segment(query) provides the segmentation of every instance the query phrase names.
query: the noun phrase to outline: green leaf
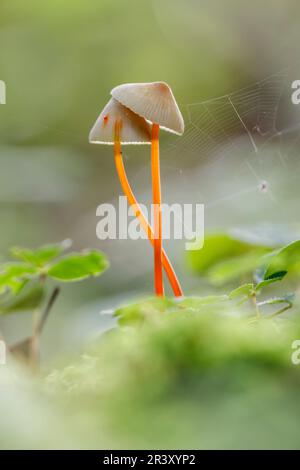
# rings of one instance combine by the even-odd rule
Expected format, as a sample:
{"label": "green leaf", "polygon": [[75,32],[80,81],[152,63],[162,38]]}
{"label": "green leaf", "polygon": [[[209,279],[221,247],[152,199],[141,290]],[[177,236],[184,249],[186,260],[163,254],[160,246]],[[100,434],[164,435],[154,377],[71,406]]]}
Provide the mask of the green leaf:
{"label": "green leaf", "polygon": [[278,271],[265,278],[266,281],[271,280],[277,281],[278,280],[280,281],[286,276],[287,272],[288,271]]}
{"label": "green leaf", "polygon": [[94,250],[94,251],[79,253],[72,253],[63,257],[50,266],[48,270],[48,275],[54,279],[61,281],[67,282],[80,281],[92,276],[98,276],[108,268],[109,263],[106,257],[102,252]]}
{"label": "green leaf", "polygon": [[176,307],[176,301],[173,299],[158,297],[148,299],[134,303],[127,306],[121,307],[115,311],[114,316],[118,318],[118,323],[122,326],[132,326],[140,324],[147,320],[147,319],[152,320],[156,317],[160,317],[164,313],[166,313]]}
{"label": "green leaf", "polygon": [[278,250],[274,251],[266,257],[265,270],[264,279],[268,279],[275,273],[279,271],[300,271],[300,240],[291,243]]}
{"label": "green leaf", "polygon": [[281,281],[286,275],[287,273],[287,271],[278,271],[271,275],[267,278],[258,283],[255,288],[255,291],[258,292],[264,287],[274,283],[277,282]]}
{"label": "green leaf", "polygon": [[256,267],[261,261],[265,255],[266,251],[263,249],[257,249],[239,256],[237,256],[219,263],[212,267],[207,274],[209,281],[216,286],[220,286],[224,284],[244,277],[248,274],[252,273]]}
{"label": "green leaf", "polygon": [[221,261],[226,259],[230,259],[231,257],[240,255],[249,250],[250,245],[248,244],[233,238],[231,236],[224,233],[217,233],[206,236],[204,247],[200,250],[193,250],[188,253],[188,261],[193,270],[199,273],[205,273],[210,268]]}
{"label": "green leaf", "polygon": [[240,297],[244,297],[247,298],[252,296],[254,292],[254,284],[252,283],[246,283],[248,284],[244,284],[230,292],[229,297],[232,300]]}
{"label": "green leaf", "polygon": [[33,267],[25,263],[15,263],[11,262],[5,264],[0,267],[0,294],[8,290],[9,290],[15,293],[19,292],[23,286],[25,281],[31,278],[37,274],[37,270]]}
{"label": "green leaf", "polygon": [[45,290],[43,286],[38,282],[33,282],[29,283],[26,283],[20,292],[17,294],[10,293],[9,295],[3,295],[0,299],[0,315],[1,315],[19,312],[32,311],[40,305],[44,298],[45,294]]}
{"label": "green leaf", "polygon": [[228,300],[228,296],[226,295],[209,295],[211,296],[197,297],[191,297],[185,298],[179,301],[178,303],[178,307],[182,308],[195,309],[197,309],[196,310],[201,308],[212,304],[216,304]]}
{"label": "green leaf", "polygon": [[14,257],[38,267],[42,267],[60,255],[69,247],[71,243],[68,239],[63,242],[58,244],[51,244],[40,247],[35,250],[25,248],[21,247],[13,247],[10,251]]}
{"label": "green leaf", "polygon": [[[118,317],[118,321],[121,326],[136,326],[144,323],[145,322],[157,322],[162,319],[165,315],[178,314],[182,315],[193,314],[209,313],[220,304],[228,300],[228,296],[224,295],[210,295],[212,296],[200,297],[192,297],[180,299],[175,299],[156,297],[148,299],[120,308],[115,311],[114,316]],[[226,311],[224,305],[222,304],[222,312]]]}
{"label": "green leaf", "polygon": [[258,266],[265,255],[271,251],[271,248],[263,245],[249,243],[246,241],[235,238],[227,234],[222,233],[210,235],[206,238],[203,249],[189,252],[188,259],[191,268],[199,274],[207,276],[211,283],[217,285],[221,285],[238,278],[253,271]]}

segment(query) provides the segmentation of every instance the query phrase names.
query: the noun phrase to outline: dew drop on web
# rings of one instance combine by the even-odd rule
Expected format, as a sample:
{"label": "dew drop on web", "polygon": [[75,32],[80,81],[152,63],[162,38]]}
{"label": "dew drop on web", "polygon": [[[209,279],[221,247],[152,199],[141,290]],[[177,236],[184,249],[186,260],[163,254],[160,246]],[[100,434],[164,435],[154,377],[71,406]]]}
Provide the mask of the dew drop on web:
{"label": "dew drop on web", "polygon": [[267,193],[269,188],[268,182],[266,181],[261,181],[258,186],[259,191],[262,193]]}

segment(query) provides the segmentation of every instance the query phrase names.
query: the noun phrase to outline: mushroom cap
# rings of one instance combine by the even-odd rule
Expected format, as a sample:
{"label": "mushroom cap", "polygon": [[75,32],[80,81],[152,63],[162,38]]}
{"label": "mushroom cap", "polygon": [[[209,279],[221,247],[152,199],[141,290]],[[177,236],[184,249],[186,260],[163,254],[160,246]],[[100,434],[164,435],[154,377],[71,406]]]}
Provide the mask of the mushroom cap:
{"label": "mushroom cap", "polygon": [[116,121],[121,121],[120,138],[122,144],[151,144],[151,132],[149,124],[141,117],[131,111],[113,98],[111,98],[97,119],[89,135],[89,142],[91,143],[112,145],[114,144],[115,130],[115,125]]}
{"label": "mushroom cap", "polygon": [[163,82],[153,82],[151,83],[140,83],[122,84],[112,89],[111,94],[114,98],[137,114],[143,117],[149,122],[158,124],[167,131],[182,135],[184,131],[184,121],[171,89],[167,83]]}

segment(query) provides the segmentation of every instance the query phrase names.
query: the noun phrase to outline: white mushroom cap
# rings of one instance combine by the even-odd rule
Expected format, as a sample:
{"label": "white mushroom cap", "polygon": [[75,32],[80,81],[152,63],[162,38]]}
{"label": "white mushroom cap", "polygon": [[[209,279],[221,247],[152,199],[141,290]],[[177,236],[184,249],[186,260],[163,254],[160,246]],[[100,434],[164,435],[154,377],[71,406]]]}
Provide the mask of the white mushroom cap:
{"label": "white mushroom cap", "polygon": [[120,138],[122,144],[151,144],[151,132],[149,124],[141,117],[131,111],[113,98],[111,98],[97,119],[89,135],[89,143],[114,145],[115,127],[116,121],[121,121]]}
{"label": "white mushroom cap", "polygon": [[154,82],[150,83],[135,83],[119,85],[112,90],[111,94],[114,98],[137,114],[143,117],[149,122],[158,124],[167,131],[182,135],[184,131],[184,121],[171,89],[165,82]]}

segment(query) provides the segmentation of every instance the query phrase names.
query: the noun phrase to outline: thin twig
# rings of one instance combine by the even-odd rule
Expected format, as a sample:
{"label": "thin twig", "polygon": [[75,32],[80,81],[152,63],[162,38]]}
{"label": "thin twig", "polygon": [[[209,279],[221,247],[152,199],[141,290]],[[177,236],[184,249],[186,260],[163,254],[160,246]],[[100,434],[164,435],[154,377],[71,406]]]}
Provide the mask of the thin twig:
{"label": "thin twig", "polygon": [[269,316],[269,319],[272,319],[278,316],[279,315],[280,315],[291,308],[292,308],[292,304],[290,304],[285,307],[279,310],[273,314]]}
{"label": "thin twig", "polygon": [[253,304],[255,308],[256,314],[256,318],[258,321],[261,317],[260,311],[257,303],[257,299],[256,294],[253,294],[251,297]]}
{"label": "thin twig", "polygon": [[60,292],[60,288],[59,287],[55,287],[51,295],[43,313],[42,314],[35,329],[34,336],[41,333],[43,329],[49,314]]}
{"label": "thin twig", "polygon": [[30,360],[31,366],[33,371],[37,370],[39,351],[39,339],[47,319],[60,291],[60,287],[55,287],[49,299],[43,312],[34,329],[33,334],[30,340]]}

